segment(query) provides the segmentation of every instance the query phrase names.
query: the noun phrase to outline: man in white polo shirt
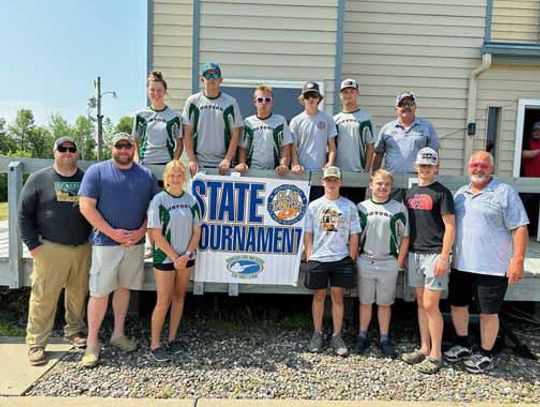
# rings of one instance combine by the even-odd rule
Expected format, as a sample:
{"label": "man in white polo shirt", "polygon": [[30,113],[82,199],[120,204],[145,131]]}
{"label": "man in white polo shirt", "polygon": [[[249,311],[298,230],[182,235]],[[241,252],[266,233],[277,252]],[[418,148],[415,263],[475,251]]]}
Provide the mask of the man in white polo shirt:
{"label": "man in white polo shirt", "polygon": [[[524,260],[528,239],[527,225],[529,222],[523,205],[516,191],[510,186],[492,178],[494,164],[492,154],[482,151],[473,154],[470,158],[468,171],[471,182],[458,190],[455,196],[456,234],[453,264],[454,268],[450,274],[449,291],[449,302],[451,306],[452,319],[457,336],[455,345],[444,354],[446,361],[454,363],[465,359],[464,366],[470,373],[483,373],[493,367],[493,349],[499,330],[499,321],[498,314],[503,302],[508,284],[516,283],[523,278]],[[468,336],[469,308],[473,298],[477,298],[480,314],[480,327],[481,341],[478,353],[472,353]]]}

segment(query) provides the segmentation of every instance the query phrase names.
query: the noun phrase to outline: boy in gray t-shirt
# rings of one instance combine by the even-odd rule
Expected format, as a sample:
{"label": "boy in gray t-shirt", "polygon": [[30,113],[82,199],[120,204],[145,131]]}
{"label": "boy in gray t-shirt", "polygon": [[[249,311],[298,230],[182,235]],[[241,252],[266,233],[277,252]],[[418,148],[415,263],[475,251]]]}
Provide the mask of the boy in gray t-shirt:
{"label": "boy in gray t-shirt", "polygon": [[341,173],[338,167],[328,167],[323,171],[322,184],[324,188],[324,196],[310,203],[306,214],[305,237],[305,249],[307,264],[305,287],[314,290],[312,311],[314,324],[314,334],[308,346],[309,352],[320,352],[323,348],[324,340],[322,332],[322,324],[324,309],[324,303],[329,282],[331,287],[333,323],[333,333],[330,344],[336,354],[340,356],[348,356],[348,349],[341,336],[341,331],[343,319],[343,302],[344,288],[353,288],[355,270],[354,263],[358,250],[358,235],[361,230],[357,211],[353,203],[347,199],[340,196],[339,191],[341,184]]}
{"label": "boy in gray t-shirt", "polygon": [[377,170],[371,178],[369,186],[372,191],[372,198],[358,204],[358,209],[362,231],[360,238],[360,256],[358,260],[358,285],[360,308],[360,329],[356,347],[357,353],[364,353],[369,346],[367,333],[371,320],[373,303],[377,303],[380,334],[380,347],[384,357],[394,357],[394,350],[389,338],[389,331],[391,315],[391,306],[395,299],[396,283],[399,271],[405,264],[409,241],[408,213],[406,207],[402,203],[390,198],[393,181],[391,174],[385,170]]}

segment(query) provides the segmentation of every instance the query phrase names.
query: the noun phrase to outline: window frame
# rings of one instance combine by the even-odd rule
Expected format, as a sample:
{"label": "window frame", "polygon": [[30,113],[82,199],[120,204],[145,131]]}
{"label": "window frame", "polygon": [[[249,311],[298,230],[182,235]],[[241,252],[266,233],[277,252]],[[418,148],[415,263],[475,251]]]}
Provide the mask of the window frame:
{"label": "window frame", "polygon": [[519,178],[520,176],[522,157],[522,152],[524,136],[524,131],[525,115],[526,109],[531,108],[540,110],[540,99],[530,99],[520,98],[518,101],[516,128],[515,134],[516,134],[514,157],[513,170],[513,178]]}

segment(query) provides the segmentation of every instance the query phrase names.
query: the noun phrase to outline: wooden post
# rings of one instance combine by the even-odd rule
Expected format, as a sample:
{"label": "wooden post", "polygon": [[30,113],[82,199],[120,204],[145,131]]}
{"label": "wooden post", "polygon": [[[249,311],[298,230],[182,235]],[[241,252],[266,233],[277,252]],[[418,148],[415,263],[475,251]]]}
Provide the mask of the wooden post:
{"label": "wooden post", "polygon": [[204,284],[203,282],[195,281],[193,284],[193,295],[203,295],[204,293]]}
{"label": "wooden post", "polygon": [[229,296],[235,296],[235,297],[239,295],[239,284],[237,283],[229,283],[228,288],[228,292]]}
{"label": "wooden post", "polygon": [[20,288],[24,285],[23,249],[18,221],[18,204],[19,198],[22,188],[23,163],[19,161],[9,163],[8,182],[8,196],[9,218],[9,268],[11,279],[9,288]]}

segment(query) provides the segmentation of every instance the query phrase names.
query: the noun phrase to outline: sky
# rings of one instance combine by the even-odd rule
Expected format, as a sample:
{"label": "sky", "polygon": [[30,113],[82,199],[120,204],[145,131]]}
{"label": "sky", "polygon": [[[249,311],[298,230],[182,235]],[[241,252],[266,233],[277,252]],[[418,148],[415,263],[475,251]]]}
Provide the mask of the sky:
{"label": "sky", "polygon": [[102,92],[116,91],[118,96],[115,100],[110,94],[103,97],[103,114],[116,122],[120,116],[131,115],[146,104],[145,87],[147,52],[147,0],[0,0],[0,116],[11,122],[19,109],[26,108],[34,112],[36,124],[45,125],[52,113],[59,113],[71,122],[79,115],[88,115],[88,99],[94,94],[94,80],[101,75]]}

